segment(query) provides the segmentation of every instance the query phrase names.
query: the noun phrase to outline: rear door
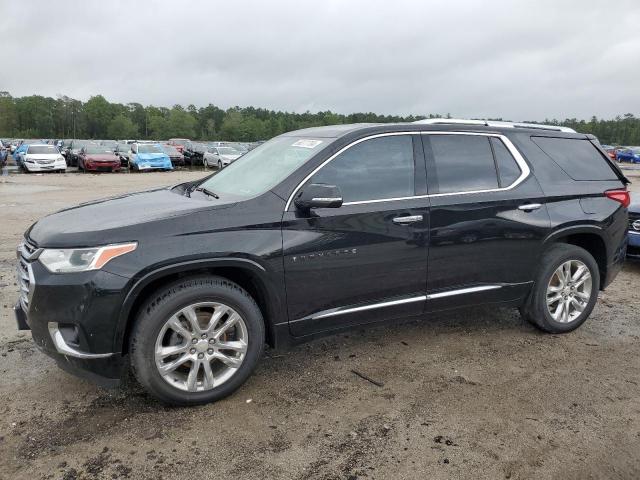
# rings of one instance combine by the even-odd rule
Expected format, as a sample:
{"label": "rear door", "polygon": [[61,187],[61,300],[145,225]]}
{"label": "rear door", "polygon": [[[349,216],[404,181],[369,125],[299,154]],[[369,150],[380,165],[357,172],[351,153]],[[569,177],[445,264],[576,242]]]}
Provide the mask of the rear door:
{"label": "rear door", "polygon": [[356,142],[320,168],[305,184],[316,183],[335,185],[341,189],[344,202],[340,208],[318,208],[306,214],[292,208],[283,217],[283,247],[289,319],[292,333],[297,336],[359,324],[419,314],[424,310],[427,265],[428,221],[428,203],[420,134],[391,134]]}
{"label": "rear door", "polygon": [[542,248],[542,241],[549,229],[549,219],[542,190],[525,161],[508,139],[500,134],[462,133],[433,133],[423,135],[431,205],[427,310],[434,310],[457,306],[515,299],[524,295],[528,289]]}

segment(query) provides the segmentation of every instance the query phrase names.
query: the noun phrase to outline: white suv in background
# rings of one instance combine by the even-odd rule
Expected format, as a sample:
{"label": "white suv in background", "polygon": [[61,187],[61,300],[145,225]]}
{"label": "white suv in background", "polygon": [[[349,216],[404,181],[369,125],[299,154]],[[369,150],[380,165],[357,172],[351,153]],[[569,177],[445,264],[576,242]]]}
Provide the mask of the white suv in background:
{"label": "white suv in background", "polygon": [[56,171],[66,172],[67,165],[65,160],[57,147],[53,145],[41,144],[29,145],[23,155],[22,165],[26,172]]}

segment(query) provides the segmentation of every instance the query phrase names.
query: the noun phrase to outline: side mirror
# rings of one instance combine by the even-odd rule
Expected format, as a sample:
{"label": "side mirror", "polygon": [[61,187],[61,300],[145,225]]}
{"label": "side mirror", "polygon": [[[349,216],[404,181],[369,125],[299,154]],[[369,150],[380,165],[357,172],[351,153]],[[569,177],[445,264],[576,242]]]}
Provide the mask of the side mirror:
{"label": "side mirror", "polygon": [[309,210],[313,208],[338,208],[342,206],[343,200],[340,188],[334,185],[318,184],[308,184],[297,196],[294,203],[297,208],[301,210]]}

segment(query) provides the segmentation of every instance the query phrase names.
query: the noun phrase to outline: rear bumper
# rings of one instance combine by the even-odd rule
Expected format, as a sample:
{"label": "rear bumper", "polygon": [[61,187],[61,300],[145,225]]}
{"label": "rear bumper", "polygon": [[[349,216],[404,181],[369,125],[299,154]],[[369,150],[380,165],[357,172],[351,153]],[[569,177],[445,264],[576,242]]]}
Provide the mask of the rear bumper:
{"label": "rear bumper", "polygon": [[640,259],[640,231],[628,231],[628,237],[627,256],[631,258],[636,258]]}

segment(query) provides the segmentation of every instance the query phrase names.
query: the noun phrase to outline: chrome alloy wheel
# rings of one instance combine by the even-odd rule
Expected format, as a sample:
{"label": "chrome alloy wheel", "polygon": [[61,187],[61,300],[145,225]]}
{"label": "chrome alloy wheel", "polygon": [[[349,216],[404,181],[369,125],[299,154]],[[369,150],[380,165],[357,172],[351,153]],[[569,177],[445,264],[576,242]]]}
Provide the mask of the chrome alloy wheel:
{"label": "chrome alloy wheel", "polygon": [[547,286],[546,297],[547,307],[550,314],[555,321],[562,323],[569,323],[577,319],[586,307],[591,297],[592,291],[592,279],[590,270],[584,263],[578,260],[570,260],[561,264],[555,271],[551,277]]}
{"label": "chrome alloy wheel", "polygon": [[233,308],[218,302],[202,302],[186,306],[171,316],[162,327],[157,337],[155,347],[155,363],[159,373],[168,384],[183,391],[194,392],[208,391],[221,385],[235,374],[245,358],[248,340],[248,332],[244,320]]}

